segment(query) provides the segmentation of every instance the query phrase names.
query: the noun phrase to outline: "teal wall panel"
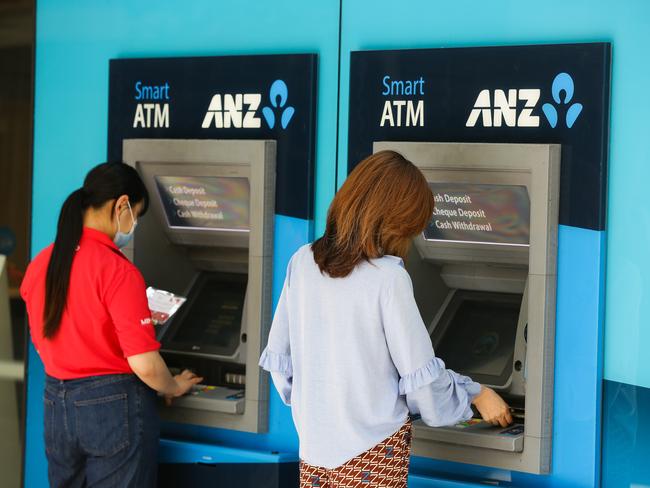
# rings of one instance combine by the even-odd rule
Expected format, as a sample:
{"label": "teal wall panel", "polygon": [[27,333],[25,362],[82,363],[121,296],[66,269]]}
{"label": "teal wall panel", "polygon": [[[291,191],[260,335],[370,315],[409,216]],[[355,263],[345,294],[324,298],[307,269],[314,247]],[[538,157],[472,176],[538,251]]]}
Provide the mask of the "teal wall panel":
{"label": "teal wall panel", "polygon": [[[108,100],[108,60],[112,58],[255,54],[314,53],[319,55],[318,77],[315,222],[296,223],[287,218],[279,218],[275,228],[288,234],[279,238],[284,250],[276,260],[281,280],[287,259],[287,251],[309,240],[310,231],[322,229],[328,204],[334,193],[335,177],[338,68],[339,3],[334,1],[313,3],[288,0],[269,2],[241,0],[179,2],[172,0],[143,1],[107,0],[89,2],[81,0],[39,0],[37,5],[32,248],[35,254],[53,240],[60,206],[67,194],[79,186],[85,173],[97,163],[105,160]],[[30,348],[29,357],[25,486],[34,487],[46,486],[46,467],[42,439],[42,400],[43,368],[34,349]],[[271,394],[270,433],[259,439],[262,448],[296,450],[296,439],[288,409],[282,405],[276,393]],[[254,442],[242,434],[232,442],[247,445]]]}

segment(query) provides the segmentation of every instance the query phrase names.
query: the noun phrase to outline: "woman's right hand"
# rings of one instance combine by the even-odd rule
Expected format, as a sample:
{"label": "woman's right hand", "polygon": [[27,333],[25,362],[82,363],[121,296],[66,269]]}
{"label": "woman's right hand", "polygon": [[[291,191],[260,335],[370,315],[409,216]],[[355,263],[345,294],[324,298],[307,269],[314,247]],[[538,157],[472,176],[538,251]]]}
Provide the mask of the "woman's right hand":
{"label": "woman's right hand", "polygon": [[191,371],[186,369],[179,374],[174,376],[174,380],[177,385],[176,391],[170,395],[165,395],[165,401],[168,406],[171,405],[173,399],[184,395],[190,391],[193,386],[202,382],[204,377],[200,377]]}
{"label": "woman's right hand", "polygon": [[499,425],[502,427],[506,427],[513,422],[508,404],[492,389],[482,385],[480,393],[476,396],[472,402],[476,407],[484,420],[494,425]]}

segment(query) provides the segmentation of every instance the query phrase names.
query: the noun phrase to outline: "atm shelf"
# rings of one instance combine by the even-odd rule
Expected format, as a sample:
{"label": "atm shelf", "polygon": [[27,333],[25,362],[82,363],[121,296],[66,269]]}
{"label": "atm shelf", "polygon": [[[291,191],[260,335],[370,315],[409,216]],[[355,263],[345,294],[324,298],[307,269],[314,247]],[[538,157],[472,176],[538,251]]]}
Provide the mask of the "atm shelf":
{"label": "atm shelf", "polygon": [[524,435],[523,424],[514,424],[505,428],[494,427],[482,421],[474,420],[454,426],[433,428],[426,425],[419,419],[415,424],[416,434],[418,438],[453,444],[492,449],[511,452],[522,452],[524,445]]}
{"label": "atm shelf", "polygon": [[233,414],[240,414],[244,413],[245,393],[243,389],[234,389],[223,387],[203,385],[195,385],[188,394],[174,400],[175,407],[182,407],[215,412],[219,412]]}

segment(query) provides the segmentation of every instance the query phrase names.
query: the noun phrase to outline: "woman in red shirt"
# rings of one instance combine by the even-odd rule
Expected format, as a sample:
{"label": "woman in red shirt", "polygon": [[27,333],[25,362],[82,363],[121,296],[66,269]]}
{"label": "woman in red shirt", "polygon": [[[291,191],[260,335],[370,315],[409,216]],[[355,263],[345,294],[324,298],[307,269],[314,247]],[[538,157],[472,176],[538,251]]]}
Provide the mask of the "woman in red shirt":
{"label": "woman in red shirt", "polygon": [[61,210],[55,242],[39,253],[29,266],[20,292],[27,305],[32,341],[44,364],[47,377],[44,395],[44,433],[50,484],[54,487],[153,487],[156,483],[156,462],[159,431],[155,391],[165,395],[168,400],[184,394],[202,379],[187,370],[173,378],[159,353],[147,300],[144,280],[138,269],[118,250],[129,242],[137,223],[137,218],[146,212],[149,200],[145,186],[134,169],[122,163],[103,163],[91,170],[86,177],[83,186],[67,197]]}

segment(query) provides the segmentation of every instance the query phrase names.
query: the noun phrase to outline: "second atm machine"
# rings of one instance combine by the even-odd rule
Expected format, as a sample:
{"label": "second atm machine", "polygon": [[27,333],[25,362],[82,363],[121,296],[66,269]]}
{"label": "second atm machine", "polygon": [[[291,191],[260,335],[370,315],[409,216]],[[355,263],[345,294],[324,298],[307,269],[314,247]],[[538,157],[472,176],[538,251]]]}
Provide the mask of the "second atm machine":
{"label": "second atm machine", "polygon": [[136,168],[142,177],[150,195],[152,214],[139,223],[132,246],[124,250],[142,272],[148,285],[186,297],[187,301],[174,316],[156,332],[162,346],[161,352],[172,372],[188,367],[205,378],[204,384],[161,411],[162,418],[173,421],[252,432],[266,432],[268,420],[268,378],[257,367],[261,344],[266,341],[271,317],[272,254],[275,190],[275,142],[263,140],[162,140],[131,139],[123,142],[123,160]]}
{"label": "second atm machine", "polygon": [[426,177],[435,199],[434,215],[427,229],[417,238],[406,265],[413,282],[415,297],[422,316],[428,327],[435,352],[452,369],[494,389],[505,397],[514,410],[515,423],[507,428],[494,427],[476,419],[450,427],[432,428],[419,421],[415,423],[413,446],[415,455],[540,474],[549,472],[551,455],[557,234],[559,199],[560,147],[556,145],[382,142],[374,144],[374,150],[393,149],[418,166]]}

